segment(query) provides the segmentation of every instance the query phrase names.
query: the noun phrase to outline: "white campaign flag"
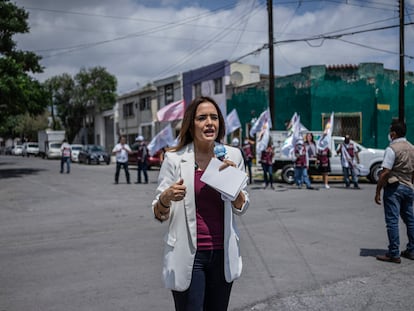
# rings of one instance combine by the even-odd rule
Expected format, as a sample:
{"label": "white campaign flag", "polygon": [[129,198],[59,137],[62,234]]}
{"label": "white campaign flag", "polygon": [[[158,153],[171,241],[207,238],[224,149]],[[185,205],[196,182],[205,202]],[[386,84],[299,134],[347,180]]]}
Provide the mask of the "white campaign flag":
{"label": "white campaign flag", "polygon": [[185,109],[185,105],[184,100],[180,100],[175,102],[167,104],[167,105],[160,109],[157,113],[158,122],[159,121],[172,121],[176,120],[183,119]]}
{"label": "white campaign flag", "polygon": [[325,127],[323,135],[321,136],[317,142],[317,148],[321,150],[323,150],[331,145],[332,134],[334,125],[334,112],[332,112],[330,118],[326,124]]}
{"label": "white campaign flag", "polygon": [[282,146],[281,151],[282,156],[289,158],[293,158],[294,156],[294,147],[297,141],[297,140],[301,138],[301,130],[302,126],[300,122],[300,116],[295,112],[291,119],[290,124],[290,128],[287,130],[289,131],[288,136],[284,142]]}
{"label": "white campaign flag", "polygon": [[226,135],[230,134],[236,130],[241,127],[241,125],[238,114],[235,108],[226,116]]}
{"label": "white campaign flag", "polygon": [[173,137],[171,124],[169,124],[163,129],[155,136],[153,138],[147,147],[149,151],[149,154],[152,156],[159,150],[164,147],[171,146],[174,144],[174,137]]}
{"label": "white campaign flag", "polygon": [[252,126],[249,133],[252,138],[256,133],[257,133],[262,131],[263,129],[264,124],[267,123],[267,126],[269,129],[272,128],[272,122],[269,108],[268,108],[264,111],[263,111],[259,117]]}
{"label": "white campaign flag", "polygon": [[260,155],[262,151],[264,151],[267,147],[269,142],[270,136],[270,131],[267,121],[263,126],[263,128],[258,138],[256,146],[256,154],[259,155]]}

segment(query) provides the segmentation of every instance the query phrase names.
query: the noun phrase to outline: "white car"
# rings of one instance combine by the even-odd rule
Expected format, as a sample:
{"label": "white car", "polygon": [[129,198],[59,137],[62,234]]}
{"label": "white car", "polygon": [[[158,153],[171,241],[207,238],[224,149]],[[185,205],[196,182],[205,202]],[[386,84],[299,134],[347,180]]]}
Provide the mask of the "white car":
{"label": "white car", "polygon": [[22,156],[26,156],[28,157],[31,156],[29,155],[38,156],[39,152],[39,148],[38,143],[34,142],[27,142],[23,144]]}
{"label": "white car", "polygon": [[78,155],[79,157],[79,152],[83,149],[83,145],[81,144],[72,144],[71,147],[72,153],[71,157],[71,161],[75,162],[79,162]]}
{"label": "white car", "polygon": [[15,155],[22,155],[23,147],[22,145],[15,145],[13,149],[12,150],[12,154]]}
{"label": "white car", "polygon": [[61,147],[62,143],[58,142],[49,142],[46,154],[47,159],[57,159],[61,158],[62,153],[61,151]]}

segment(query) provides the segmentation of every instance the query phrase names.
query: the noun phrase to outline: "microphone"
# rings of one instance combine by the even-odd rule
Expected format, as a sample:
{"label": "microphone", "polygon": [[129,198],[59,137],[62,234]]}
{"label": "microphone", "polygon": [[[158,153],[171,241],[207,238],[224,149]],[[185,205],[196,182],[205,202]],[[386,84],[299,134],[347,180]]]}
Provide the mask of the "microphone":
{"label": "microphone", "polygon": [[227,151],[224,145],[222,144],[216,144],[214,148],[214,153],[217,158],[222,161],[226,158],[227,152]]}

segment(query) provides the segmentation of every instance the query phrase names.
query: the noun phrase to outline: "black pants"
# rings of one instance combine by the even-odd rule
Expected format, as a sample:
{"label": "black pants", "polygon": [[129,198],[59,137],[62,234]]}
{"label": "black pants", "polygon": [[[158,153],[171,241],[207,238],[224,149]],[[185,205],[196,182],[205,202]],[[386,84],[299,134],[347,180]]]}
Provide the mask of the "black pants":
{"label": "black pants", "polygon": [[148,183],[148,176],[147,169],[148,167],[147,162],[142,162],[138,161],[137,166],[137,182],[140,183],[141,183],[141,172],[143,173],[144,177],[145,184],[146,183]]}
{"label": "black pants", "polygon": [[115,182],[116,183],[118,183],[119,179],[119,177],[120,171],[122,166],[124,170],[127,182],[128,183],[130,183],[130,177],[128,169],[128,164],[126,161],[125,163],[117,162],[116,165]]}
{"label": "black pants", "polygon": [[227,311],[232,285],[232,283],[226,282],[224,274],[224,250],[215,250],[213,251],[197,251],[195,257],[190,287],[185,292],[172,291],[174,299],[176,311]]}

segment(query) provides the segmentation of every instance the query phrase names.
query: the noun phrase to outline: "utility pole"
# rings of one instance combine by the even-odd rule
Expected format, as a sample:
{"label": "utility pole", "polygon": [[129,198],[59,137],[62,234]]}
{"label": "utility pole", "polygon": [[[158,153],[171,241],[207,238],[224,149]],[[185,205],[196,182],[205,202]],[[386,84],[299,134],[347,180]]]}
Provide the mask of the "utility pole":
{"label": "utility pole", "polygon": [[400,35],[399,40],[400,44],[399,75],[399,121],[404,123],[405,119],[405,74],[404,57],[405,53],[404,42],[404,0],[399,0],[399,7]]}
{"label": "utility pole", "polygon": [[269,101],[269,107],[270,115],[272,119],[272,125],[274,129],[276,124],[275,120],[274,97],[274,89],[275,85],[274,80],[274,47],[273,24],[273,0],[267,0],[268,10],[268,34],[269,56],[269,97],[268,95]]}

